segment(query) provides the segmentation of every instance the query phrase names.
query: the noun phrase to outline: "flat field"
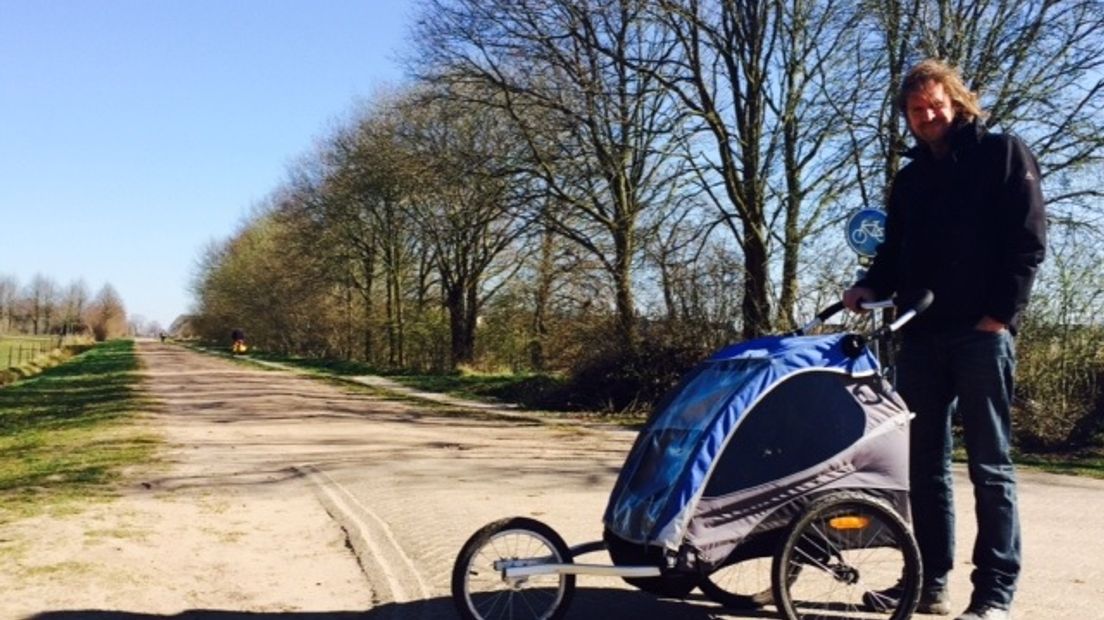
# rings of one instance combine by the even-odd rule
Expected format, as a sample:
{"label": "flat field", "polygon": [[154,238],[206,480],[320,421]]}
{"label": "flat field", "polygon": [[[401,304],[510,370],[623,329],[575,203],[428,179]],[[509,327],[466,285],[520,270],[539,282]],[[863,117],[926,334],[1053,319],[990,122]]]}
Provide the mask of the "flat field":
{"label": "flat field", "polygon": [[36,356],[51,351],[59,345],[59,338],[55,336],[0,336],[0,369],[17,366],[32,359]]}

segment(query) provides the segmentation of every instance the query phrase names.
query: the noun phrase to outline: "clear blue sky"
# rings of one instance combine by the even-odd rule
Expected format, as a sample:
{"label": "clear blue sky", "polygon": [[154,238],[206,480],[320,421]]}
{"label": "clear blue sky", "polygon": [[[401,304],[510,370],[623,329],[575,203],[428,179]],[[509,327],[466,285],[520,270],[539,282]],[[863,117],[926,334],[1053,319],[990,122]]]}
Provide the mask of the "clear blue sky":
{"label": "clear blue sky", "polygon": [[37,272],[64,286],[82,277],[94,294],[105,282],[114,285],[130,313],[167,326],[193,303],[187,288],[202,250],[210,241],[226,239],[258,203],[283,181],[289,165],[376,91],[401,83],[403,76],[396,58],[406,43],[415,8],[412,0],[0,0],[0,275],[13,275],[25,286]]}

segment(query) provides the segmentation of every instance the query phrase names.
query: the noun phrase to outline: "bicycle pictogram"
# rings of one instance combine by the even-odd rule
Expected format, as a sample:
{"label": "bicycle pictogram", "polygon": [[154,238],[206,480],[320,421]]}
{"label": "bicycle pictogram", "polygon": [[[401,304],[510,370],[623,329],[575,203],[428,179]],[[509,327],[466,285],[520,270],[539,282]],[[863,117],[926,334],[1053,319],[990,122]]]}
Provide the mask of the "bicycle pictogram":
{"label": "bicycle pictogram", "polygon": [[851,231],[851,240],[857,245],[864,245],[871,239],[880,244],[884,241],[884,228],[880,220],[875,218],[867,218],[862,221],[859,227]]}
{"label": "bicycle pictogram", "polygon": [[845,238],[847,243],[861,258],[872,258],[876,253],[878,248],[885,240],[885,231],[886,213],[880,209],[864,208],[852,212],[847,219]]}

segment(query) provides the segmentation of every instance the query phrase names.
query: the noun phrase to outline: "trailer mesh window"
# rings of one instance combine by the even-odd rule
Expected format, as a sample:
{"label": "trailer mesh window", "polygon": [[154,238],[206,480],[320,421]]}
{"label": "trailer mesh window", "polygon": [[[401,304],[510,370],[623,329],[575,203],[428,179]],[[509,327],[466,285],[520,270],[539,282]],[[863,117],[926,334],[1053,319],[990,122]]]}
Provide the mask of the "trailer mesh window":
{"label": "trailer mesh window", "polygon": [[794,375],[780,383],[745,415],[719,460],[706,487],[705,496],[714,497],[754,486],[801,471],[824,461],[846,449],[861,437],[865,429],[865,412],[848,390],[849,377],[836,373],[814,371]]}

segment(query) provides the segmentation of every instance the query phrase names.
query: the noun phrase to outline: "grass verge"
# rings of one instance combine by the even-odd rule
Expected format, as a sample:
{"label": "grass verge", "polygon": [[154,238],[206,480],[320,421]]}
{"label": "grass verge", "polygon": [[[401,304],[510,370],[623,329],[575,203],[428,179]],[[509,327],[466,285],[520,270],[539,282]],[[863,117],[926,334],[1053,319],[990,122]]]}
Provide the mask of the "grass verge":
{"label": "grass verge", "polygon": [[[5,365],[3,349],[3,342],[11,343],[11,339],[0,340],[0,387],[37,375],[50,368],[60,365],[75,355],[85,351],[94,344],[90,341],[73,339],[55,348],[45,348],[34,355],[16,365]],[[42,338],[39,342],[46,342]],[[56,338],[49,341],[56,342]]]}
{"label": "grass verge", "polygon": [[575,409],[566,406],[558,399],[565,386],[565,380],[556,376],[544,374],[487,373],[464,372],[441,374],[420,374],[383,371],[363,362],[326,359],[309,359],[256,352],[250,355],[260,360],[276,362],[321,374],[343,377],[366,375],[376,375],[383,376],[407,387],[423,391],[441,393],[472,400],[515,404],[525,409],[547,411],[567,411]]}
{"label": "grass verge", "polygon": [[1104,452],[1098,449],[1070,454],[1020,454],[1015,456],[1015,462],[1019,465],[1030,467],[1051,473],[1082,476],[1100,479],[1104,479]]}
{"label": "grass verge", "polygon": [[[1104,450],[1096,449],[1049,453],[1028,453],[1013,449],[1012,458],[1017,467],[1028,468],[1056,474],[1080,476],[1104,480]],[[968,463],[967,455],[960,436],[956,435],[955,440],[956,445],[952,453],[953,462],[964,465]]]}
{"label": "grass verge", "polygon": [[439,392],[470,399],[499,401],[517,404],[524,408],[557,411],[569,410],[556,396],[564,387],[564,380],[554,376],[534,374],[490,374],[458,373],[443,375],[410,374],[390,376],[392,380],[411,388],[433,392]]}
{"label": "grass verge", "polygon": [[47,369],[38,375],[0,389],[0,517],[25,517],[45,511],[72,508],[80,501],[112,496],[113,485],[127,466],[149,461],[158,442],[155,438],[129,424],[136,413],[147,406],[138,389],[138,365],[131,341],[113,341],[93,347],[62,365]]}

